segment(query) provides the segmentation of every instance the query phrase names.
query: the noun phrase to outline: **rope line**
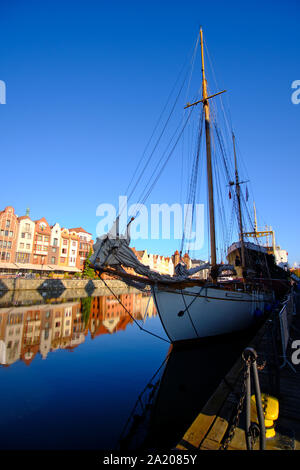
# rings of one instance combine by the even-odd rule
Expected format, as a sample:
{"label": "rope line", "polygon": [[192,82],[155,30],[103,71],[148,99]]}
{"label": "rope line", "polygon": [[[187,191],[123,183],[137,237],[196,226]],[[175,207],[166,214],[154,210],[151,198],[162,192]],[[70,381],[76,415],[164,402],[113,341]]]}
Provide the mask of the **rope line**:
{"label": "rope line", "polygon": [[145,329],[140,325],[129,311],[121,301],[118,297],[108,285],[102,277],[100,277],[100,278],[108,289],[120,304],[128,314],[133,321],[138,327],[140,330],[145,332],[153,336],[166,342],[170,344],[170,341],[150,331]]}

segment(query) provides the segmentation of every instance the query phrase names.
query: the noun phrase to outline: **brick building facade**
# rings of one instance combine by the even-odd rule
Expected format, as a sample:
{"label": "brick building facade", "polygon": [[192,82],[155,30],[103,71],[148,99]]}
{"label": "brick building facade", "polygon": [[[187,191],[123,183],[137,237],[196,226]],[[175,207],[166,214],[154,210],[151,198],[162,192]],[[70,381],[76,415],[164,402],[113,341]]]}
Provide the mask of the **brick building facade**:
{"label": "brick building facade", "polygon": [[13,206],[7,206],[4,210],[0,211],[0,272],[14,272],[30,270],[36,272],[81,272],[84,268],[86,259],[93,245],[92,235],[86,231],[81,227],[71,229],[63,228],[57,223],[51,226],[49,224],[45,217],[39,219],[34,221],[29,217],[29,209],[27,210],[26,215],[18,217],[15,213]]}

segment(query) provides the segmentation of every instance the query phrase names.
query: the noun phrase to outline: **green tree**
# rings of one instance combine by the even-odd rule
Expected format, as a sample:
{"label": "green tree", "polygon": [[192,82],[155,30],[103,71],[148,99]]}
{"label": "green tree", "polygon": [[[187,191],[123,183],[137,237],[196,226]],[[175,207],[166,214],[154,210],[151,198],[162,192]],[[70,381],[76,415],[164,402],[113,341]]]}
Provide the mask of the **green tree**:
{"label": "green tree", "polygon": [[81,309],[82,317],[84,321],[85,326],[86,326],[89,320],[90,314],[91,313],[92,299],[91,297],[81,298]]}
{"label": "green tree", "polygon": [[95,275],[94,269],[90,267],[90,258],[93,252],[92,248],[90,248],[87,259],[85,261],[83,273],[83,277],[86,277],[90,279],[94,279]]}

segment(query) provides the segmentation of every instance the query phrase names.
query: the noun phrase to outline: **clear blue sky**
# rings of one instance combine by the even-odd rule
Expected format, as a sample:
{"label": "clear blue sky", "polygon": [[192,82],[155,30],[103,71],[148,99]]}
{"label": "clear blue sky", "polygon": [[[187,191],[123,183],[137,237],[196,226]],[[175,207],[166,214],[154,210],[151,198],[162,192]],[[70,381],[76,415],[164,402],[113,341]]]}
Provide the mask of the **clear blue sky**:
{"label": "clear blue sky", "polygon": [[[97,221],[96,208],[101,202],[114,203],[119,194],[123,194],[132,173],[150,135],[171,87],[194,43],[200,24],[204,29],[206,41],[222,88],[226,88],[230,94],[230,112],[243,158],[246,164],[258,212],[260,225],[269,224],[275,229],[278,244],[289,251],[289,263],[300,262],[299,241],[300,226],[299,213],[299,142],[300,106],[291,103],[291,83],[300,78],[300,54],[299,1],[226,1],[204,2],[200,0],[170,1],[46,1],[1,1],[0,12],[0,79],[5,81],[7,88],[6,105],[0,105],[1,208],[13,204],[18,215],[24,215],[27,206],[31,208],[31,218],[36,219],[45,216],[51,225],[57,221],[64,226],[82,226],[95,235]],[[167,167],[169,186],[157,191],[152,202],[178,202],[175,192],[173,199],[169,194],[178,176],[178,167]],[[175,246],[149,245],[153,251],[169,254]]]}

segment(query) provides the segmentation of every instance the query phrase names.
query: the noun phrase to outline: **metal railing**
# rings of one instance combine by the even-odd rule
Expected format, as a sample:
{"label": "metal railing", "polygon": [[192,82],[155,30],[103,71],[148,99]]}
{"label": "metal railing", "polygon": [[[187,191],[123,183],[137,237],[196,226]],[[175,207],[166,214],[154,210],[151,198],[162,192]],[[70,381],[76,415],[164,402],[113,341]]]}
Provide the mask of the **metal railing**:
{"label": "metal railing", "polygon": [[291,316],[295,314],[295,297],[294,293],[288,294],[287,300],[283,304],[282,308],[279,313],[280,330],[280,334],[282,350],[282,354],[281,356],[283,360],[282,364],[278,367],[282,368],[288,365],[295,373],[296,371],[295,369],[288,359],[286,353],[289,342],[290,336],[290,328]]}

